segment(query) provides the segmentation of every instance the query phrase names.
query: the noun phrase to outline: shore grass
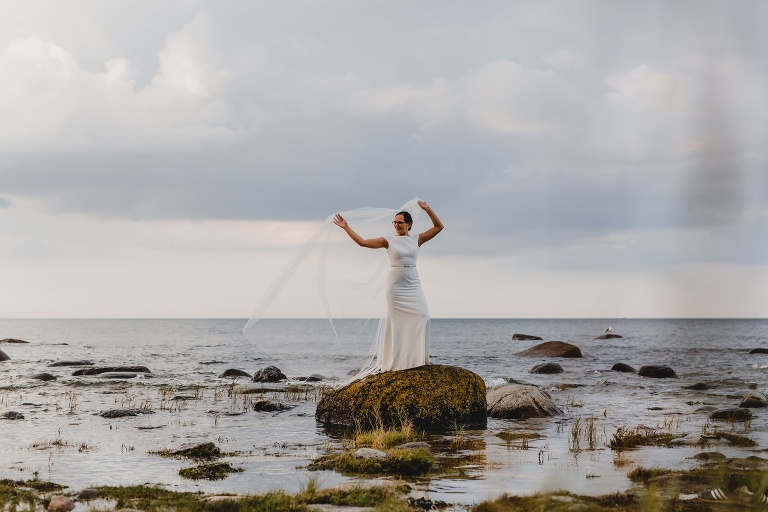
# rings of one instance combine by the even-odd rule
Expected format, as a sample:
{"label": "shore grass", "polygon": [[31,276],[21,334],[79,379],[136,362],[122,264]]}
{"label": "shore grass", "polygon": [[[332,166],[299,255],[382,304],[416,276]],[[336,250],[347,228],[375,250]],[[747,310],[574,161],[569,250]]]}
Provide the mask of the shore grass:
{"label": "shore grass", "polygon": [[405,448],[397,449],[389,449],[385,458],[370,458],[356,457],[354,453],[350,451],[323,456],[308,465],[307,470],[331,470],[346,474],[361,474],[370,475],[387,474],[403,476],[419,476],[429,473],[434,463],[434,457],[427,449],[421,448],[411,449]]}
{"label": "shore grass", "polygon": [[191,467],[179,470],[179,475],[184,478],[195,480],[221,480],[225,478],[231,473],[243,472],[245,469],[233,467],[229,462],[218,462],[214,463],[206,463]]}
{"label": "shore grass", "polygon": [[[224,495],[213,498],[202,493],[172,491],[148,485],[132,486],[102,486],[94,488],[100,499],[115,501],[114,510],[125,508],[152,512],[308,512],[310,504],[325,504],[337,506],[370,507],[382,512],[407,512],[411,510],[402,495],[409,489],[404,486],[384,486],[368,487],[359,485],[325,489],[320,489],[316,479],[310,479],[310,483],[299,493],[292,495],[279,491],[256,495]],[[0,510],[12,512],[45,510],[54,489],[50,484],[46,492],[40,489],[33,489],[28,486],[29,482],[5,480],[0,480]],[[58,491],[63,487],[53,484]]]}
{"label": "shore grass", "polygon": [[[599,496],[586,496],[563,491],[522,496],[503,495],[472,506],[455,505],[450,510],[465,510],[471,512],[507,512],[530,511],[555,512],[577,511],[592,512],[702,512],[731,510],[727,504],[713,504],[694,499],[683,499],[722,484],[724,478],[737,478],[749,483],[751,489],[764,490],[768,483],[768,461],[754,458],[741,459],[728,459],[717,464],[710,464],[689,470],[670,470],[654,468],[635,468],[628,475],[637,487],[625,492]],[[279,491],[256,495],[209,496],[199,492],[178,492],[148,485],[121,487],[104,486],[95,488],[101,499],[115,501],[114,509],[128,508],[151,512],[239,512],[269,511],[306,512],[311,504],[324,504],[336,506],[371,507],[383,512],[407,512],[416,510],[407,495],[409,488],[404,485],[372,486],[358,485],[321,489],[317,477],[311,477],[298,493],[292,495]],[[59,493],[62,487],[55,484],[32,481],[0,480],[0,511],[44,510],[52,494]]]}

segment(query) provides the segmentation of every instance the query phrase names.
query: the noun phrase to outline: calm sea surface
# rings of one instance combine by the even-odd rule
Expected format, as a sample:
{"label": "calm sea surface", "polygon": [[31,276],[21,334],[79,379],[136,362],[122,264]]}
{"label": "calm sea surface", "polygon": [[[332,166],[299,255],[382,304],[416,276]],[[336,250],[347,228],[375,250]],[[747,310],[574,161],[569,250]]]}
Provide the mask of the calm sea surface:
{"label": "calm sea surface", "polygon": [[[342,444],[338,435],[326,431],[314,418],[316,392],[310,390],[301,395],[266,390],[266,397],[277,397],[296,407],[280,413],[244,412],[243,396],[230,397],[231,381],[217,376],[230,367],[253,373],[266,364],[252,343],[241,335],[242,320],[0,320],[0,338],[20,338],[29,344],[0,343],[0,349],[12,358],[0,364],[0,416],[12,410],[24,414],[24,420],[0,420],[0,478],[52,480],[77,490],[92,485],[164,484],[173,489],[250,493],[281,489],[295,493],[312,475],[303,468],[314,458]],[[707,448],[740,457],[768,448],[768,410],[755,409],[752,424],[711,424],[702,406],[736,407],[750,388],[768,391],[768,354],[749,354],[750,349],[768,346],[768,320],[599,320],[434,319],[432,325],[431,362],[464,367],[481,375],[490,387],[512,379],[543,386],[566,414],[555,418],[521,421],[490,419],[487,428],[427,435],[427,441],[446,447],[445,437],[462,440],[450,448],[436,448],[444,477],[417,479],[413,485],[423,496],[458,504],[474,503],[506,493],[521,494],[558,489],[588,494],[603,494],[630,488],[626,473],[636,466],[686,468],[697,465],[691,457],[703,449],[694,447],[650,448],[615,453],[607,444],[617,428],[642,426],[675,433],[700,433],[718,428],[750,436],[759,447],[743,450],[722,445]],[[189,462],[162,458],[150,452],[211,440],[230,455],[226,460],[245,470],[216,482],[184,480],[177,472]],[[585,357],[559,360],[565,371],[556,375],[529,374],[530,368],[544,360],[513,355],[537,342],[510,340],[515,332],[577,344]],[[113,379],[71,376],[75,368],[47,366],[52,362],[87,358],[96,366],[145,365],[152,371],[151,378]],[[634,367],[662,363],[673,368],[680,379],[649,379],[609,370],[618,361]],[[294,339],[311,334],[324,320],[281,320],[268,326],[274,336]],[[521,449],[496,436],[503,431],[536,431],[544,437]],[[598,431],[592,447],[585,439],[573,446],[573,427],[591,417]],[[105,419],[96,414],[119,407],[143,407],[154,414],[118,419]],[[354,479],[327,471],[320,476],[321,485],[333,485]],[[623,339],[595,340],[610,326]],[[43,371],[58,378],[46,383],[28,377]],[[682,387],[697,383],[709,383],[710,389],[696,392]],[[312,374],[312,356],[295,367]],[[237,385],[256,387],[248,379],[239,379]],[[176,395],[194,399],[171,400]]]}

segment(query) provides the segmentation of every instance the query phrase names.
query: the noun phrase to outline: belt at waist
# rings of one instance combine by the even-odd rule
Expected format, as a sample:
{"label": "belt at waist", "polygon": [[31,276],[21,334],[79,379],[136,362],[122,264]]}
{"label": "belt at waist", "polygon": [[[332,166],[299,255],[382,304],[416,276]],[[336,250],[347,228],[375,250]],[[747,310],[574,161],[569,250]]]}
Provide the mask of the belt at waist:
{"label": "belt at waist", "polygon": [[391,268],[412,268],[416,266],[417,265],[391,265]]}

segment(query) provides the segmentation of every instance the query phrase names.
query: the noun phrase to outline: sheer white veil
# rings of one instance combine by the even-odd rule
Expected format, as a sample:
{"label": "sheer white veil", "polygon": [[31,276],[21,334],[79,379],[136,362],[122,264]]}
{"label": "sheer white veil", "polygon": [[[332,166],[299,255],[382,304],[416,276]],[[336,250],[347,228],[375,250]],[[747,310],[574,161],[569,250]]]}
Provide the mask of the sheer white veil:
{"label": "sheer white veil", "polygon": [[[385,285],[389,264],[386,250],[361,248],[341,229],[332,222],[335,213],[328,216],[317,231],[286,265],[263,295],[243,330],[244,335],[255,345],[257,355],[267,364],[276,364],[289,378],[319,374],[339,384],[377,371],[386,314]],[[377,208],[362,208],[339,212],[356,232],[366,239],[395,235],[391,222],[398,211],[408,211],[415,222],[410,234],[420,233],[428,226],[418,226],[421,211],[416,197],[397,209]],[[287,312],[299,312],[300,320],[285,317]]]}

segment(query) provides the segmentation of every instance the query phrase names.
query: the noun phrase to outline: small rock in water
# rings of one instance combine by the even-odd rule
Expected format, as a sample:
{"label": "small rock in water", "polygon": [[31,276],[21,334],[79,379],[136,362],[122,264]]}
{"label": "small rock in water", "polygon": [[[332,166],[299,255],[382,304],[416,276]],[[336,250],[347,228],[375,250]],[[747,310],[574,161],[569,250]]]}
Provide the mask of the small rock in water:
{"label": "small rock in water", "polygon": [[11,359],[8,355],[1,350],[0,351],[0,361],[7,361]]}
{"label": "small rock in water", "polygon": [[532,341],[536,341],[540,340],[543,341],[543,338],[534,335],[520,334],[517,333],[512,335],[512,340]]}
{"label": "small rock in water", "polygon": [[10,338],[8,338],[0,340],[0,343],[19,344],[24,344],[29,343],[29,342],[22,340]]}
{"label": "small rock in water", "polygon": [[58,380],[56,379],[58,378],[51,374],[47,373],[38,373],[40,374],[36,374],[29,377],[31,379],[45,381],[49,381]]}
{"label": "small rock in water", "polygon": [[276,400],[259,400],[251,403],[251,407],[253,411],[262,412],[271,412],[287,410],[291,408],[291,407]]}
{"label": "small rock in water", "polygon": [[22,413],[14,411],[10,411],[0,415],[0,419],[15,420],[21,420],[25,419],[24,415]]}
{"label": "small rock in water", "polygon": [[637,373],[637,370],[635,369],[631,366],[627,364],[623,363],[615,363],[611,368],[612,371],[615,371],[627,373]]}
{"label": "small rock in water", "polygon": [[117,418],[132,416],[136,416],[146,414],[154,414],[154,411],[136,408],[128,408],[126,409],[116,409],[105,411],[99,414],[99,416],[110,419]]}
{"label": "small rock in water", "polygon": [[616,334],[612,333],[608,333],[595,338],[596,340],[617,339],[623,338],[623,336]]}
{"label": "small rock in water", "polygon": [[751,390],[744,398],[738,407],[745,408],[760,408],[768,406],[768,397],[764,394],[757,391]]}
{"label": "small rock in water", "polygon": [[668,366],[662,365],[649,365],[643,366],[638,370],[638,375],[645,377],[652,378],[678,378],[674,370]]}
{"label": "small rock in water", "polygon": [[317,374],[313,374],[305,377],[298,377],[294,380],[305,382],[319,382],[327,379],[326,378],[326,377],[322,375]]}
{"label": "small rock in water", "polygon": [[372,459],[386,458],[388,456],[385,452],[371,448],[361,448],[354,452],[354,456],[357,458]]}
{"label": "small rock in water", "polygon": [[74,360],[72,361],[61,361],[52,363],[47,366],[50,367],[54,367],[75,366],[89,366],[94,364],[88,360]]}
{"label": "small rock in water", "polygon": [[554,374],[561,373],[564,371],[561,365],[557,363],[545,363],[534,366],[528,373],[543,374]]}
{"label": "small rock in water", "polygon": [[283,380],[287,380],[287,378],[277,367],[273,366],[268,366],[261,369],[254,374],[252,381],[257,382],[278,382]]}
{"label": "small rock in water", "polygon": [[60,495],[57,495],[52,497],[47,508],[48,511],[57,512],[67,512],[71,511],[75,508],[75,504],[68,498]]}
{"label": "small rock in water", "polygon": [[194,396],[190,395],[176,395],[169,400],[173,401],[177,401],[184,400],[184,401],[189,400],[201,400],[201,398],[199,397]]}
{"label": "small rock in water", "polygon": [[251,374],[248,373],[242,370],[236,369],[228,369],[218,375],[218,378],[235,377],[243,377],[252,378]]}
{"label": "small rock in water", "polygon": [[709,419],[715,420],[744,422],[752,419],[752,414],[748,409],[742,408],[730,408],[728,409],[719,409],[712,411],[709,415]]}
{"label": "small rock in water", "polygon": [[768,348],[755,348],[751,350],[750,350],[749,354],[768,354]]}

